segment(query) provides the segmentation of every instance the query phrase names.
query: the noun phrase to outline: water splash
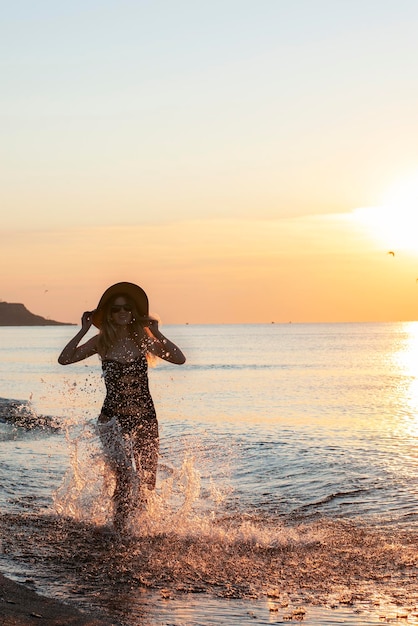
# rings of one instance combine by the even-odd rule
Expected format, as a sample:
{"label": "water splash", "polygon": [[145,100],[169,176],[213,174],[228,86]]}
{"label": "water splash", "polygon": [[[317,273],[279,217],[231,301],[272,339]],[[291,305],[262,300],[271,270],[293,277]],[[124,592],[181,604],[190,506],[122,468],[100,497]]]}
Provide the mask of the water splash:
{"label": "water splash", "polygon": [[[86,426],[70,436],[72,468],[55,496],[56,517],[31,519],[30,541],[26,541],[23,558],[36,553],[36,559],[49,564],[49,577],[54,570],[62,579],[71,563],[76,563],[77,575],[70,583],[91,598],[99,592],[102,599],[108,594],[114,606],[116,592],[129,590],[130,599],[144,589],[159,589],[166,593],[207,593],[224,598],[268,598],[273,607],[292,605],[359,606],[367,603],[371,606],[402,606],[411,611],[418,604],[416,550],[418,536],[324,518],[299,521],[246,512],[228,511],[223,507],[222,490],[214,482],[211,489],[203,490],[196,443],[186,451],[177,467],[163,465],[157,491],[150,494],[145,507],[132,518],[129,535],[122,537],[104,530],[101,524],[109,522],[111,487],[94,430]],[[15,545],[24,541],[27,529],[20,535],[14,531]],[[9,517],[5,524],[15,527],[17,520]],[[209,493],[213,496],[209,507],[207,501]]]}
{"label": "water splash", "polygon": [[123,540],[93,525],[60,516],[9,515],[0,516],[0,527],[3,537],[3,552],[26,564],[50,585],[57,579],[63,597],[76,593],[90,602],[109,606],[113,612],[123,611],[137,602],[144,590],[157,590],[172,596],[181,593],[201,593],[219,597],[248,599],[267,598],[272,607],[297,606],[365,607],[396,607],[412,612],[418,604],[417,589],[416,536],[388,533],[374,529],[324,519],[302,524],[284,524],[276,520],[236,515],[218,517],[202,531],[190,524],[186,533],[185,528],[173,527],[170,532],[157,532],[127,537]]}
{"label": "water splash", "polygon": [[72,518],[77,521],[86,521],[98,525],[103,525],[109,522],[109,517],[111,509],[111,496],[114,486],[112,479],[107,473],[94,424],[87,422],[81,426],[72,426],[67,422],[65,426],[65,434],[69,455],[69,467],[60,486],[53,494],[54,509],[57,514]]}
{"label": "water splash", "polygon": [[[161,463],[156,491],[146,493],[145,504],[142,504],[132,516],[129,526],[130,534],[145,535],[154,535],[168,533],[174,528],[181,534],[199,534],[215,518],[215,512],[224,501],[225,491],[211,479],[203,499],[201,492],[201,475],[198,466],[199,444],[195,440],[188,443],[190,447],[186,448],[178,466],[166,463]],[[112,514],[112,495],[115,486],[114,477],[108,469],[103,456],[99,438],[94,423],[90,422],[80,426],[65,424],[65,433],[69,454],[69,467],[61,484],[53,496],[55,512],[61,516],[70,517],[76,521],[85,522],[98,526],[110,525]],[[137,500],[141,500],[140,493]]]}
{"label": "water splash", "polygon": [[[76,409],[63,423],[70,458],[69,469],[54,496],[53,511],[48,514],[30,513],[0,516],[2,561],[19,561],[47,588],[54,587],[56,595],[64,597],[75,595],[82,602],[105,607],[111,615],[121,615],[130,607],[138,605],[144,591],[157,591],[165,597],[187,593],[201,593],[211,597],[246,599],[267,598],[273,612],[278,608],[303,606],[360,607],[397,607],[411,617],[418,604],[416,550],[418,534],[324,518],[307,517],[302,519],[232,508],[227,486],[218,477],[228,474],[227,463],[215,477],[205,465],[205,457],[215,455],[214,449],[196,437],[186,439],[181,454],[167,454],[167,449],[163,450],[156,492],[150,493],[145,507],[132,518],[129,535],[121,537],[109,531],[113,482],[107,473],[94,423],[90,420],[79,425],[79,413]],[[166,458],[179,460],[175,465]]]}
{"label": "water splash", "polygon": [[203,594],[224,599],[267,599],[271,614],[281,611],[295,619],[303,615],[301,607],[318,606],[380,609],[388,614],[394,606],[411,619],[418,604],[416,550],[418,534],[396,532],[322,518],[299,521],[226,508],[222,485],[206,476],[207,487],[202,488],[205,450],[200,450],[196,439],[190,440],[176,467],[163,461],[156,491],[150,494],[145,507],[131,519],[130,533],[123,537],[109,531],[111,504],[112,480],[107,474],[94,424],[67,425],[66,435],[70,453],[70,467],[54,497],[54,511],[48,514],[0,514],[1,560],[7,563],[11,560],[37,578],[41,587],[61,598],[76,597],[79,604],[93,606],[125,623],[120,616],[140,617],[145,592],[159,592],[163,598],[173,598],[183,593]]}

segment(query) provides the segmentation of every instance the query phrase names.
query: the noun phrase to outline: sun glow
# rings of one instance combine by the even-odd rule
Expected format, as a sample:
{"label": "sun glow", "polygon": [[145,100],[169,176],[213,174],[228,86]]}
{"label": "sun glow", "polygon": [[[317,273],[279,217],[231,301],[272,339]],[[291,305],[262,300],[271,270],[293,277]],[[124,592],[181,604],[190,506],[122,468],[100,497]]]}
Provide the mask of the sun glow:
{"label": "sun glow", "polygon": [[371,235],[382,243],[389,251],[404,250],[418,253],[418,234],[416,224],[416,217],[418,210],[418,172],[412,176],[398,181],[392,185],[384,195],[382,205],[378,207],[359,208],[354,211],[354,218],[368,229]]}

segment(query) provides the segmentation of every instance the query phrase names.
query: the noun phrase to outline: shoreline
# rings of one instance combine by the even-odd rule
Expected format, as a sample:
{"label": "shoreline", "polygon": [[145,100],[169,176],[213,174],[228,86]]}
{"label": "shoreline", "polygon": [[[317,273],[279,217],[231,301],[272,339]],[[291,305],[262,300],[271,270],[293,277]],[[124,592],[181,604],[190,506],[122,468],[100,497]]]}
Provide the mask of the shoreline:
{"label": "shoreline", "polygon": [[0,573],[0,619],[2,626],[29,626],[34,624],[56,626],[112,626],[111,622],[82,612],[62,602],[40,595],[23,584],[15,582]]}

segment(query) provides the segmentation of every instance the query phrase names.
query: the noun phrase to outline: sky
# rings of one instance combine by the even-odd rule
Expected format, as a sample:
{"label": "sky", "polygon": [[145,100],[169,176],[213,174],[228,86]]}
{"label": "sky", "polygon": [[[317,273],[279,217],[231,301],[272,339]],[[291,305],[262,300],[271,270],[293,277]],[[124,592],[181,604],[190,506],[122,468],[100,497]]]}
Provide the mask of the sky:
{"label": "sky", "polygon": [[418,237],[414,237],[418,198],[418,82],[416,78],[418,7],[416,0],[87,0],[65,3],[54,0],[2,2],[0,33],[1,126],[0,165],[1,244],[0,249],[0,300],[23,303],[34,313],[56,320],[78,323],[83,311],[94,309],[103,291],[113,283],[126,280],[140,284],[150,296],[150,311],[166,323],[247,323],[385,321],[418,319]]}

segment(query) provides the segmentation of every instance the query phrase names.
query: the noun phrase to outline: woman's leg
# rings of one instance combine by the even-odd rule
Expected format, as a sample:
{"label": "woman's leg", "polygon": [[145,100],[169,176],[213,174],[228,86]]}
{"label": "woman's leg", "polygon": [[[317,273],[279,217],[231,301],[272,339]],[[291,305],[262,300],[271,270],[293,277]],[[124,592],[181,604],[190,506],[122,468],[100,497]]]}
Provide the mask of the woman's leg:
{"label": "woman's leg", "polygon": [[139,426],[135,430],[132,434],[133,451],[135,460],[136,467],[140,477],[141,486],[145,486],[149,490],[155,489],[159,450],[159,435],[157,418],[150,420],[143,420]]}
{"label": "woman's leg", "polygon": [[116,418],[114,418],[104,423],[99,423],[99,432],[106,462],[114,475],[116,483],[113,498],[113,515],[115,530],[122,531],[125,529],[129,515],[132,511],[134,507],[134,500],[136,493],[136,489],[137,475],[133,464],[132,451],[132,443],[131,438],[123,434],[120,426]]}

